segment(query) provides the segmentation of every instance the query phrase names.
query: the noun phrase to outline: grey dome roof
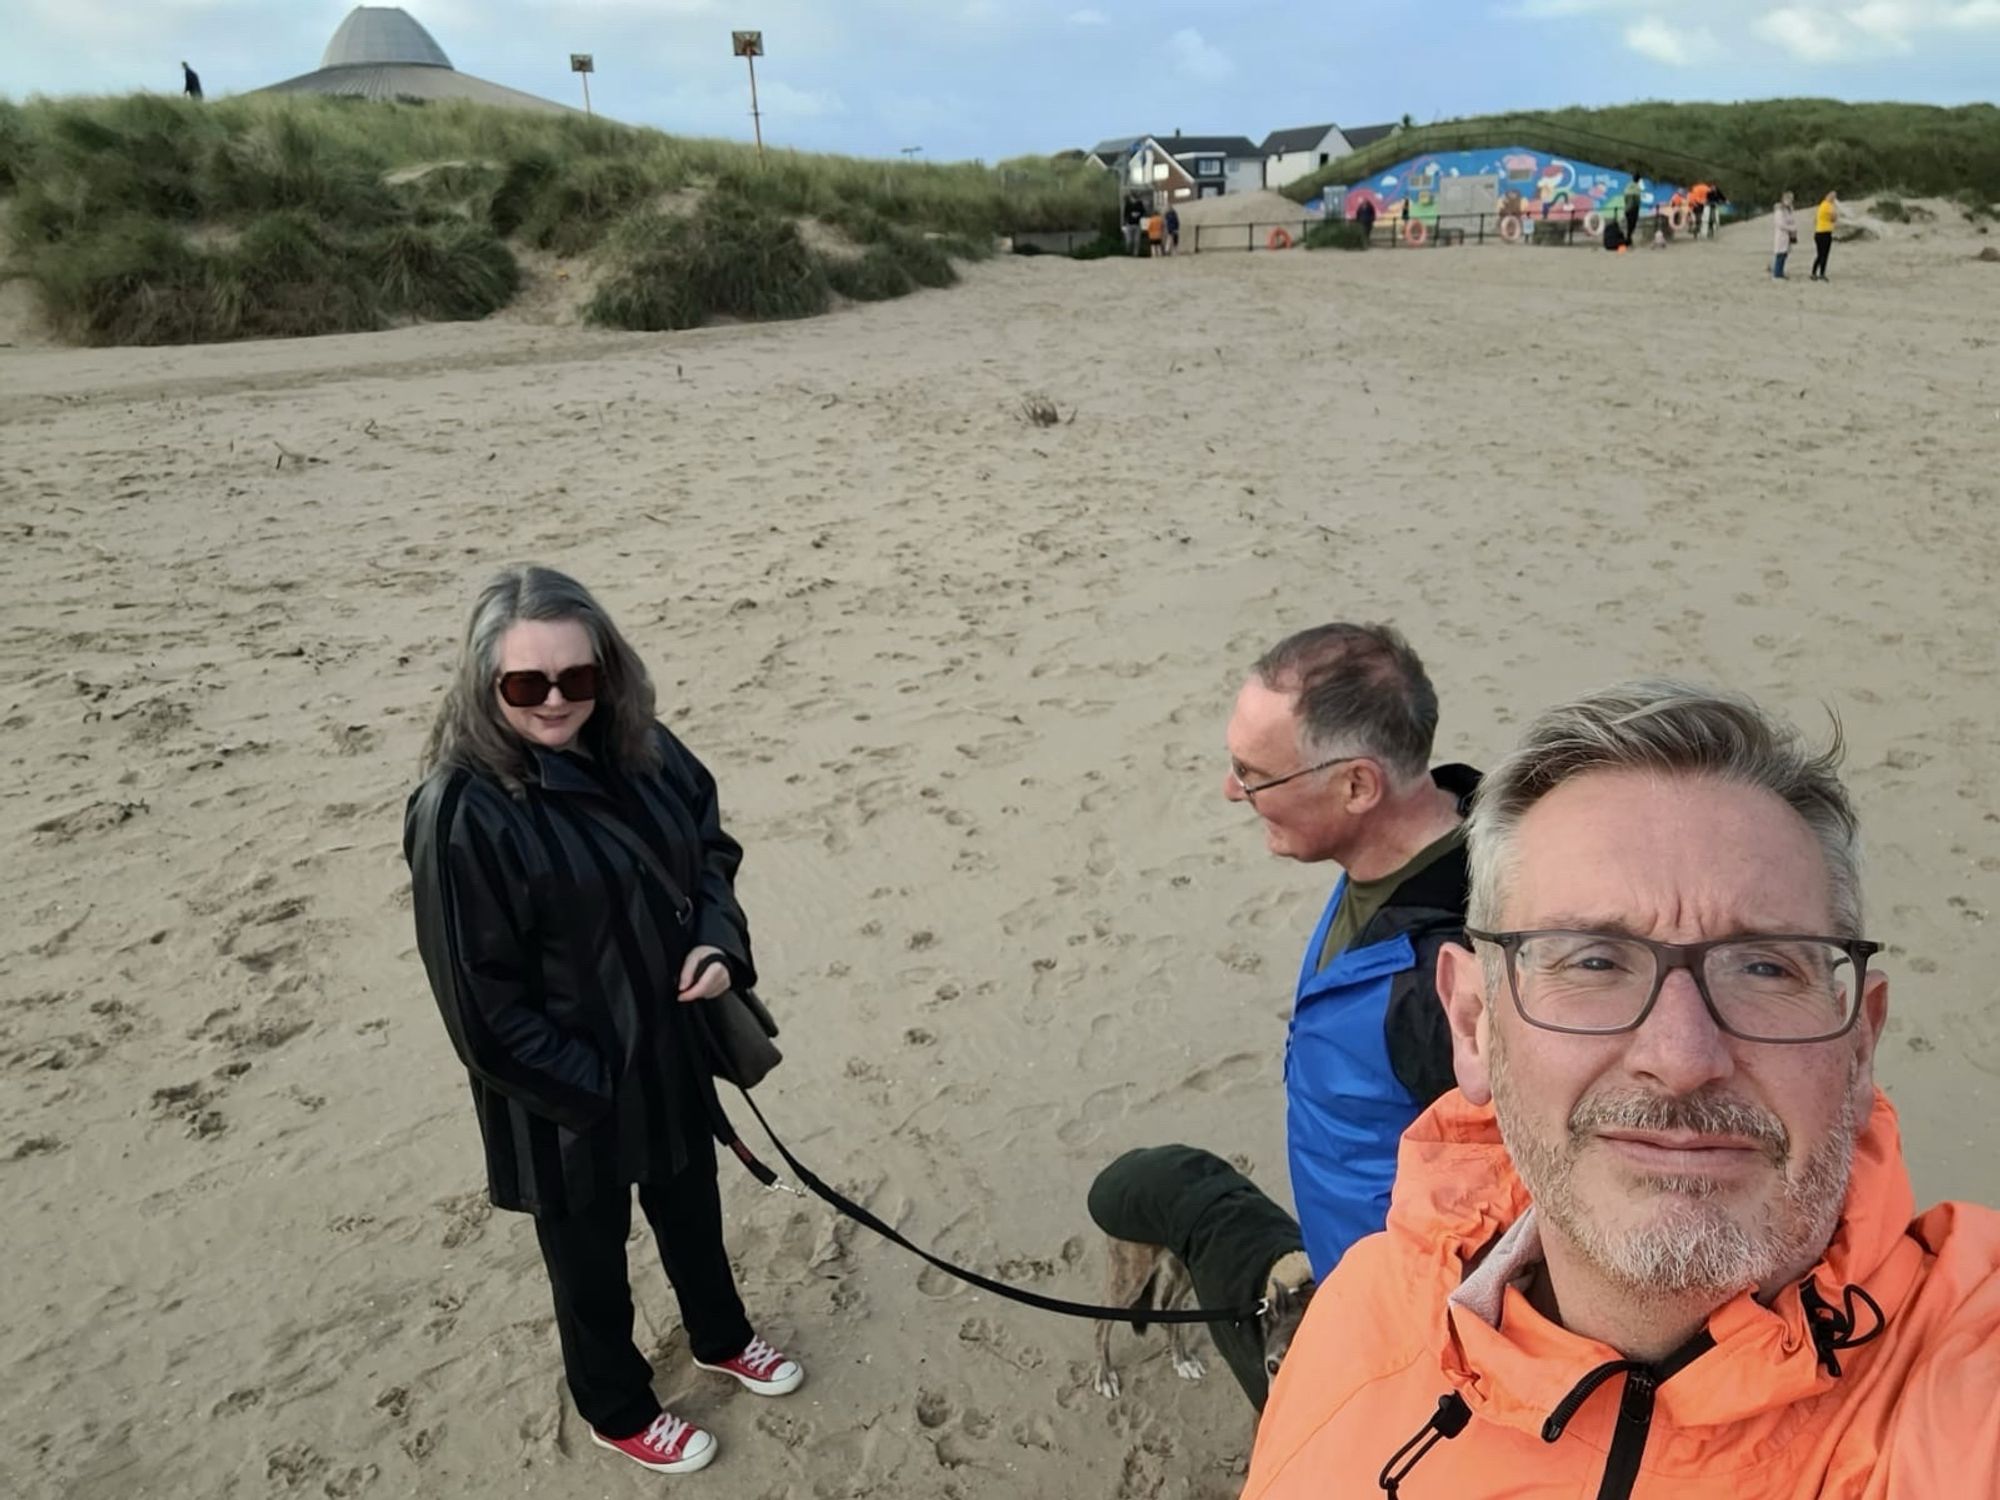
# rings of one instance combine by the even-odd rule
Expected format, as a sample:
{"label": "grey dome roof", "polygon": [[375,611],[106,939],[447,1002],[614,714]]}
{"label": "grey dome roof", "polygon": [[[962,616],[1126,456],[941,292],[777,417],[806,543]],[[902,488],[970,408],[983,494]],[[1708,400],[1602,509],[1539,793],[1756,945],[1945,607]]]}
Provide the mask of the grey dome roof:
{"label": "grey dome roof", "polygon": [[400,7],[357,6],[343,21],[330,40],[321,61],[321,69],[350,66],[423,66],[451,69],[450,60],[424,27]]}

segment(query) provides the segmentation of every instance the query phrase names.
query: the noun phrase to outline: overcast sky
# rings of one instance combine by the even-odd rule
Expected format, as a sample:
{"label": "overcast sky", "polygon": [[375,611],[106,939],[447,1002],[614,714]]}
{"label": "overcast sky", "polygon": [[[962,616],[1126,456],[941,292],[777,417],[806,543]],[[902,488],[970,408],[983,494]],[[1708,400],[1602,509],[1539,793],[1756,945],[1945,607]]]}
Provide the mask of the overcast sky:
{"label": "overcast sky", "polygon": [[[581,101],[566,54],[594,52],[593,100],[601,113],[678,132],[749,138],[745,68],[728,51],[731,28],[761,27],[769,54],[758,69],[767,140],[789,146],[882,155],[919,145],[930,159],[1002,156],[1080,146],[1136,131],[1247,134],[1330,120],[1345,124],[1645,98],[1730,99],[1792,94],[1955,103],[1990,97],[2000,73],[2000,0],[1352,0],[760,0],[416,0],[409,7],[462,71],[568,102]],[[326,40],[350,6],[341,0],[0,0],[9,33],[0,54],[0,94],[179,88],[178,59],[189,58],[213,95],[250,89],[316,68]]]}

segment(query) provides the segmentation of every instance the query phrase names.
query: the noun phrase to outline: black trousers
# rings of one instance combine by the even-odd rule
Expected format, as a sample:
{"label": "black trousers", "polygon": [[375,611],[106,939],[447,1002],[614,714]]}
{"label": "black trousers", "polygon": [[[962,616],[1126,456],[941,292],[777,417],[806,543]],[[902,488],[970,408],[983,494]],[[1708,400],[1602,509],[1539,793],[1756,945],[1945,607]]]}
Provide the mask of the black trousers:
{"label": "black trousers", "polygon": [[[634,1317],[625,1251],[631,1223],[631,1194],[622,1190],[593,1203],[582,1212],[559,1218],[536,1217],[537,1235],[551,1283],[567,1381],[580,1416],[605,1437],[628,1437],[645,1429],[662,1410],[651,1388],[652,1368],[632,1340]],[[688,1167],[667,1183],[640,1185],[638,1200],[653,1230],[695,1359],[716,1364],[741,1353],[753,1335],[727,1259],[713,1145],[703,1137],[699,1146],[691,1140]]]}
{"label": "black trousers", "polygon": [[1639,205],[1634,204],[1627,207],[1625,213],[1625,225],[1627,241],[1631,242],[1636,233],[1636,228],[1640,215]]}
{"label": "black trousers", "polygon": [[1813,277],[1821,278],[1825,276],[1833,238],[1831,232],[1816,232],[1814,237],[1816,249],[1812,270]]}

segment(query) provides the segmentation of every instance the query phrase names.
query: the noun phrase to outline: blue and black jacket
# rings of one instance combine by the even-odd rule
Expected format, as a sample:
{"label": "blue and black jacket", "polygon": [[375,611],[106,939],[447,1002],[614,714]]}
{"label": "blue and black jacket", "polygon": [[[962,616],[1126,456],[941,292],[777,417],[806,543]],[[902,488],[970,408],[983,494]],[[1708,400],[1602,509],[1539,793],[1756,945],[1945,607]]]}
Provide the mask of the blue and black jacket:
{"label": "blue and black jacket", "polygon": [[[1398,887],[1350,945],[1321,970],[1317,962],[1349,882],[1342,876],[1305,952],[1288,1035],[1285,1067],[1288,1149],[1294,1200],[1315,1278],[1324,1279],[1354,1240],[1384,1228],[1401,1135],[1423,1109],[1455,1085],[1447,1020],[1435,987],[1437,953],[1448,942],[1462,942],[1468,886],[1466,852],[1462,842]],[[1458,797],[1461,817],[1467,812],[1480,774],[1467,765],[1434,768],[1433,781]]]}

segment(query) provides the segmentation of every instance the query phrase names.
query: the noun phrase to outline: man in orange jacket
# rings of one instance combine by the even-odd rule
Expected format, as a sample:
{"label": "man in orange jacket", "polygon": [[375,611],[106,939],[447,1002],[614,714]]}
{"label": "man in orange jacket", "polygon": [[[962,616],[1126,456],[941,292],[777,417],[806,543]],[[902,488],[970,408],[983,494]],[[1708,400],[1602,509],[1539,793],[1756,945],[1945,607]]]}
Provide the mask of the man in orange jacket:
{"label": "man in orange jacket", "polygon": [[1469,945],[1443,949],[1438,971],[1459,1082],[1406,1133],[1386,1231],[1358,1242],[1318,1290],[1264,1411],[1245,1495],[1255,1500],[1334,1496],[1639,1496],[1643,1499],[2000,1496],[2000,1213],[1959,1203],[1916,1214],[1893,1109],[1873,1084],[1872,1059],[1887,1016],[1888,984],[1862,931],[1856,817],[1834,765],[1747,700],[1672,683],[1637,683],[1551,709],[1478,791],[1470,824]]}

